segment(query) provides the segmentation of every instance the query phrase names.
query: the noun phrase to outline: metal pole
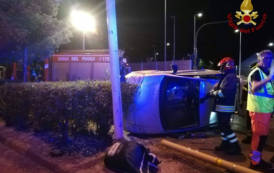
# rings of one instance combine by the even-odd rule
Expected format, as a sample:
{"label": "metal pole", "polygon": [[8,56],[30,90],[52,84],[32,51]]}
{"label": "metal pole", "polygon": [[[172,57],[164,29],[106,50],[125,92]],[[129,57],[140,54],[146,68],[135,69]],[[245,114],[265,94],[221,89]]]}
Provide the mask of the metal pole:
{"label": "metal pole", "polygon": [[193,157],[198,159],[199,160],[205,161],[213,164],[219,167],[225,168],[226,169],[232,172],[243,173],[259,173],[259,172],[245,167],[234,163],[229,161],[224,160],[220,158],[212,156],[208,154],[201,152],[197,150],[194,150],[188,147],[183,146],[173,142],[163,139],[162,141],[161,139],[161,144],[176,150],[182,152],[182,153]]}
{"label": "metal pole", "polygon": [[83,34],[82,45],[82,49],[85,50],[85,32],[83,30]]}
{"label": "metal pole", "polygon": [[28,48],[26,47],[25,46],[24,51],[23,66],[23,81],[26,82],[27,82],[27,71],[28,57]]}
{"label": "metal pole", "polygon": [[241,51],[242,47],[242,34],[240,31],[239,35],[240,33],[239,40],[239,78],[241,74],[241,56],[242,52],[241,54],[242,50]]}
{"label": "metal pole", "polygon": [[[239,35],[240,33],[239,38],[239,66],[238,70],[240,71],[238,71],[240,82],[239,90],[238,95],[239,95],[238,98],[238,104],[241,104],[242,102],[242,88],[241,83],[242,85],[241,70],[241,56],[242,52],[241,54],[242,50],[242,34],[239,30]],[[237,100],[234,101],[237,103]]]}
{"label": "metal pole", "polygon": [[196,70],[196,17],[194,14],[194,20],[193,35],[193,61],[192,59],[193,63],[192,61],[193,65],[192,63],[192,69],[195,68]]}
{"label": "metal pole", "polygon": [[223,21],[219,21],[209,22],[204,24],[199,27],[195,33],[194,44],[194,63],[195,61],[194,65],[196,65],[193,67],[197,69],[197,66],[196,62],[198,62],[197,57],[198,54],[197,43],[198,40],[197,40],[199,32],[201,29],[208,25],[217,24],[227,23],[228,21],[229,20],[225,20]]}
{"label": "metal pole", "polygon": [[166,70],[166,18],[167,4],[166,0],[164,2],[164,14],[165,12],[164,17],[164,70]]}
{"label": "metal pole", "polygon": [[115,139],[119,139],[123,138],[123,118],[122,103],[121,99],[120,78],[119,57],[118,53],[119,49],[118,48],[117,25],[116,21],[116,17],[115,0],[106,0],[107,19],[108,37],[108,41],[110,57],[111,78],[112,94],[112,98],[114,129],[114,137]]}
{"label": "metal pole", "polygon": [[173,22],[173,60],[172,64],[174,64],[175,58],[176,43],[176,32],[175,34],[176,30],[176,27],[175,16],[172,16],[174,21]]}

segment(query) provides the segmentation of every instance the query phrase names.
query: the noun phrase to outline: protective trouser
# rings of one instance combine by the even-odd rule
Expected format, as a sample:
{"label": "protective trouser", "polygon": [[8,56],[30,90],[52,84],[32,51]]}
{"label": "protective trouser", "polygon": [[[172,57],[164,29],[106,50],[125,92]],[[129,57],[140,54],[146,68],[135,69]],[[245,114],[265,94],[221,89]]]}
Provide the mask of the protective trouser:
{"label": "protective trouser", "polygon": [[237,143],[238,141],[236,134],[233,132],[230,126],[230,121],[232,113],[230,112],[217,112],[218,121],[218,125],[221,132],[221,137],[223,142],[229,142],[230,144]]}
{"label": "protective trouser", "polygon": [[270,123],[271,113],[265,113],[249,112],[250,118],[251,118],[252,136],[251,149],[252,151],[250,155],[251,160],[251,164],[256,165],[261,161],[261,153],[263,149],[266,142],[267,137],[269,132],[269,127]]}

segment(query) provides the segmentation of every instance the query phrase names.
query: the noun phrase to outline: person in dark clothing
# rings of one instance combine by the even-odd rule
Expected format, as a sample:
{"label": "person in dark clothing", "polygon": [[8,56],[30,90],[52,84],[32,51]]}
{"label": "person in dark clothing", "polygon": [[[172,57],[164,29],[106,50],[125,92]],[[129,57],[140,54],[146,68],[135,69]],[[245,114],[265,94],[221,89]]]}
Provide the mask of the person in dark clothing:
{"label": "person in dark clothing", "polygon": [[218,125],[220,132],[221,130],[221,135],[222,141],[220,145],[215,147],[215,151],[224,151],[228,154],[241,154],[241,148],[240,148],[236,134],[231,130],[230,121],[231,117],[235,110],[235,98],[237,90],[237,85],[239,84],[239,80],[236,75],[235,65],[233,59],[229,57],[225,57],[219,62],[218,66],[220,67],[220,71],[222,72],[222,76],[220,80],[216,86],[210,91],[209,95],[215,98],[215,105],[216,103],[215,112],[217,113]]}

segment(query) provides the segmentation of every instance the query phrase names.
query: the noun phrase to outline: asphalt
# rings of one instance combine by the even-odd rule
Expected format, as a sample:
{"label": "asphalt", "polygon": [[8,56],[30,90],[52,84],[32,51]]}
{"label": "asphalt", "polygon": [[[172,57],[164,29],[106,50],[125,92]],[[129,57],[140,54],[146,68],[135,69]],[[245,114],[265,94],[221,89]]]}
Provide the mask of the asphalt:
{"label": "asphalt", "polygon": [[[15,130],[12,128],[5,126],[4,122],[0,121],[0,144],[14,151],[19,154],[21,158],[27,158],[29,160],[26,160],[37,164],[37,166],[42,167],[50,172],[59,173],[75,173],[82,172],[80,173],[94,172],[98,172],[94,170],[90,169],[90,166],[101,165],[96,169],[101,169],[105,167],[102,165],[104,153],[102,152],[92,157],[69,156],[53,158],[50,155],[51,148],[49,144],[46,143],[31,133],[29,132],[23,132]],[[19,172],[20,168],[21,167],[16,165],[21,163],[21,159],[15,156],[14,158],[18,158],[18,161],[14,160],[14,166],[17,167]],[[99,172],[109,172],[111,171],[105,170],[99,170]],[[0,171],[1,173],[9,173],[11,172],[6,172]],[[5,169],[5,166],[0,164],[0,170],[2,165]],[[2,159],[8,159],[1,156]],[[11,154],[15,154],[14,152]]]}
{"label": "asphalt", "polygon": [[[36,172],[49,173],[53,172],[58,173],[80,173],[101,172],[110,173],[112,172],[104,168],[103,161],[104,152],[102,152],[93,157],[88,157],[88,158],[76,156],[77,157],[70,156],[58,158],[53,158],[49,156],[50,146],[36,137],[32,133],[28,133],[17,131],[10,127],[6,127],[4,123],[0,121],[0,152],[3,153],[0,159],[0,169],[5,170],[0,173],[21,173],[30,172],[28,173]],[[175,139],[172,141],[198,149],[212,155],[217,155],[212,151],[213,146],[220,142],[218,137],[212,137],[214,138],[198,139]],[[159,156],[162,161],[161,167],[162,171],[160,172],[165,172],[164,170],[171,169],[166,165],[170,163],[170,157],[174,157],[173,155],[167,156],[167,154],[173,150],[168,151],[161,156],[160,152],[163,148],[157,144],[160,139],[148,139],[148,146],[152,143],[154,143],[152,150],[157,154],[159,150]],[[271,121],[271,125],[270,134],[268,140],[268,144],[263,154],[265,160],[269,160],[274,154],[274,117]],[[249,150],[249,145],[241,144],[244,150],[244,157],[234,157],[227,157],[224,155],[219,155],[228,160],[235,161],[235,160],[244,166],[248,166],[248,160],[246,160]],[[232,124],[236,130],[238,121]],[[240,134],[241,140],[245,135]],[[179,164],[175,159],[174,163]],[[174,170],[178,170],[173,166]],[[6,162],[8,164],[2,164]]]}
{"label": "asphalt", "polygon": [[46,173],[53,173],[49,169],[41,165],[29,158],[24,155],[20,154],[9,147],[1,143],[0,144],[0,154],[1,152],[0,159],[0,165],[1,173]]}
{"label": "asphalt", "polygon": [[[59,166],[50,162],[49,160],[41,156],[41,154],[36,152],[27,140],[29,138],[25,133],[16,131],[12,128],[6,127],[4,122],[0,122],[0,142],[15,151],[19,154],[28,158],[49,170],[56,172],[65,173],[65,171]],[[37,143],[37,141],[32,141],[33,143]]]}

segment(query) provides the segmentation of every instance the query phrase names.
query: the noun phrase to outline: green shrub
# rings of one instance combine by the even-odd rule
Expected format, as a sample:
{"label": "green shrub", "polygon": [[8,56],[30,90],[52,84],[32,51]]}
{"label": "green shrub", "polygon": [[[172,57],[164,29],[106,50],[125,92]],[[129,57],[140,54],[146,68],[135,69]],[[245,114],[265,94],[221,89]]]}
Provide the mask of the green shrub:
{"label": "green shrub", "polygon": [[[0,86],[0,114],[5,121],[7,125],[12,125],[21,128],[29,127],[37,131],[53,131],[59,133],[63,136],[64,140],[68,140],[68,136],[85,133],[105,137],[107,137],[110,128],[113,123],[112,116],[112,103],[111,84],[107,81],[77,81],[75,82],[51,82],[29,83],[9,83]],[[122,84],[121,87],[124,112],[127,112],[128,108],[132,101],[137,86],[126,84]]]}

